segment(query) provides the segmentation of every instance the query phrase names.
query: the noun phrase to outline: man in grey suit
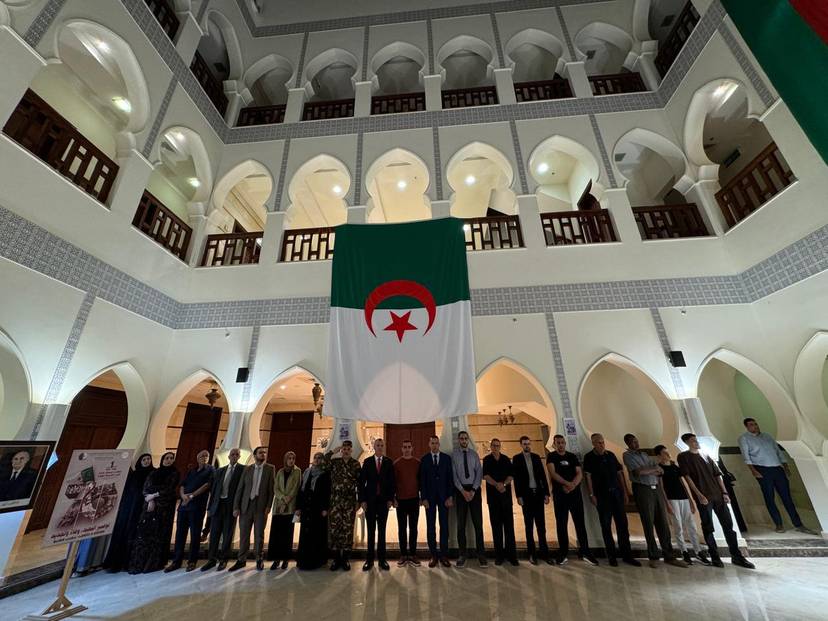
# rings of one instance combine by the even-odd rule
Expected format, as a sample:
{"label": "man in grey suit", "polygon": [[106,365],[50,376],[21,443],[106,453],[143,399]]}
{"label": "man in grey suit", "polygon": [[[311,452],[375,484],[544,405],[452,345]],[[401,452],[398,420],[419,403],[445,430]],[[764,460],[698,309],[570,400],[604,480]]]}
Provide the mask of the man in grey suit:
{"label": "man in grey suit", "polygon": [[236,524],[236,519],[233,514],[235,496],[245,467],[238,463],[241,451],[237,448],[232,448],[228,454],[228,464],[218,470],[213,480],[207,514],[210,519],[210,538],[208,552],[208,562],[200,568],[202,572],[207,571],[218,565],[218,571],[225,570]]}
{"label": "man in grey suit", "polygon": [[252,527],[254,531],[254,548],[257,569],[261,571],[264,567],[263,555],[264,535],[268,512],[273,502],[275,487],[275,470],[273,465],[266,463],[267,448],[260,446],[254,450],[254,463],[246,467],[235,495],[233,516],[240,519],[240,539],[238,560],[229,570],[234,571],[245,567],[250,544],[250,532]]}

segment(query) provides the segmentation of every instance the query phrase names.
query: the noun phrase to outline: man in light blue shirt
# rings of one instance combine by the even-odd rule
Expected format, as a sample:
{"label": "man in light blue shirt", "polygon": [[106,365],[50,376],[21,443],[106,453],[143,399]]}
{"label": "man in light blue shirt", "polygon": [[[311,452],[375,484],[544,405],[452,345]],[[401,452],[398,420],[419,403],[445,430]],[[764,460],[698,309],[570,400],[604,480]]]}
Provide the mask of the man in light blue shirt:
{"label": "man in light blue shirt", "polygon": [[784,454],[774,438],[769,434],[762,432],[754,418],[744,418],[743,423],[747,431],[739,437],[738,442],[744,461],[757,481],[761,489],[767,509],[779,533],[785,532],[782,517],[775,503],[775,493],[779,494],[785,508],[797,530],[804,533],[816,535],[818,533],[804,526],[794,504],[790,491],[789,481],[790,471]]}
{"label": "man in light blue shirt", "polygon": [[457,538],[460,555],[455,566],[461,567],[465,565],[467,553],[466,538],[467,516],[471,517],[475,533],[476,551],[480,566],[484,568],[488,565],[484,550],[482,520],[482,500],[481,495],[482,467],[480,458],[476,451],[469,447],[469,434],[465,431],[461,431],[458,435],[458,446],[452,454],[452,463],[457,523]]}

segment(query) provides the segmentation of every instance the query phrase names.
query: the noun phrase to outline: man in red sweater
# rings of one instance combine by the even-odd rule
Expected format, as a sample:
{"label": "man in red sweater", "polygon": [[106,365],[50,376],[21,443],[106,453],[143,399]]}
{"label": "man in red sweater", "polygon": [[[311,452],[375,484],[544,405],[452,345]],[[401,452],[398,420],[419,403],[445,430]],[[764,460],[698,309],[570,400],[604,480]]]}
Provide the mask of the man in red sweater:
{"label": "man in red sweater", "polygon": [[420,566],[420,562],[416,556],[417,534],[420,509],[419,488],[419,471],[420,461],[413,456],[413,445],[411,439],[405,439],[402,445],[402,456],[394,462],[394,471],[396,483],[396,496],[394,503],[397,512],[398,530],[400,549],[400,558],[397,565],[401,567],[407,564],[414,566]]}

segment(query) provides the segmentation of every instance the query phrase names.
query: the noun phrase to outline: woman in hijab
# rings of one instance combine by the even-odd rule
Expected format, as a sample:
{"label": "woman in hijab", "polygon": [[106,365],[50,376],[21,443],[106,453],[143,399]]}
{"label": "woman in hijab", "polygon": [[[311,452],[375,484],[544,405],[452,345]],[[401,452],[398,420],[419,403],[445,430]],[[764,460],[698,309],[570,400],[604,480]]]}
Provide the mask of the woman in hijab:
{"label": "woman in hijab", "polygon": [[142,490],[143,496],[142,511],[137,524],[129,559],[128,570],[130,574],[147,573],[162,569],[168,560],[177,496],[177,489],[179,482],[179,474],[174,465],[175,453],[167,452],[162,457],[160,466],[147,476]]}
{"label": "woman in hijab", "polygon": [[324,468],[324,454],[318,451],[313,458],[313,464],[304,472],[297,501],[296,515],[300,517],[300,534],[297,555],[297,568],[305,570],[316,569],[326,564],[328,556],[327,532],[328,528],[328,514],[331,488],[330,475]]}
{"label": "woman in hijab", "polygon": [[270,570],[277,570],[281,560],[281,568],[286,569],[292,553],[294,530],[294,516],[302,473],[300,468],[295,465],[296,457],[295,452],[289,451],[284,455],[282,470],[277,471],[270,532],[268,544],[268,559],[273,561]]}
{"label": "woman in hijab", "polygon": [[122,571],[128,563],[139,519],[140,519],[144,503],[143,492],[144,485],[149,475],[155,471],[152,462],[152,456],[148,453],[144,453],[138,459],[134,468],[129,472],[124,489],[108,551],[102,565],[110,572],[114,573]]}

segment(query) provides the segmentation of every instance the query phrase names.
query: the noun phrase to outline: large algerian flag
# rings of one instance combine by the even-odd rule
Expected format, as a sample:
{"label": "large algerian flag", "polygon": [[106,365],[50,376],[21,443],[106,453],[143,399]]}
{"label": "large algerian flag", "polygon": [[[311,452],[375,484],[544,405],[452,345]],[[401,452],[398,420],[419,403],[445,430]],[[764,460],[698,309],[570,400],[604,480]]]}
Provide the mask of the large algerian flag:
{"label": "large algerian flag", "polygon": [[394,423],[414,423],[473,412],[477,410],[472,341],[470,299],[464,234],[461,219],[442,219],[400,224],[344,225],[337,227],[332,274],[330,332],[325,411],[329,416]]}
{"label": "large algerian flag", "polygon": [[722,0],[723,5],[773,84],[823,159],[828,163],[828,119],[825,112],[825,96],[828,91],[828,0]]}

